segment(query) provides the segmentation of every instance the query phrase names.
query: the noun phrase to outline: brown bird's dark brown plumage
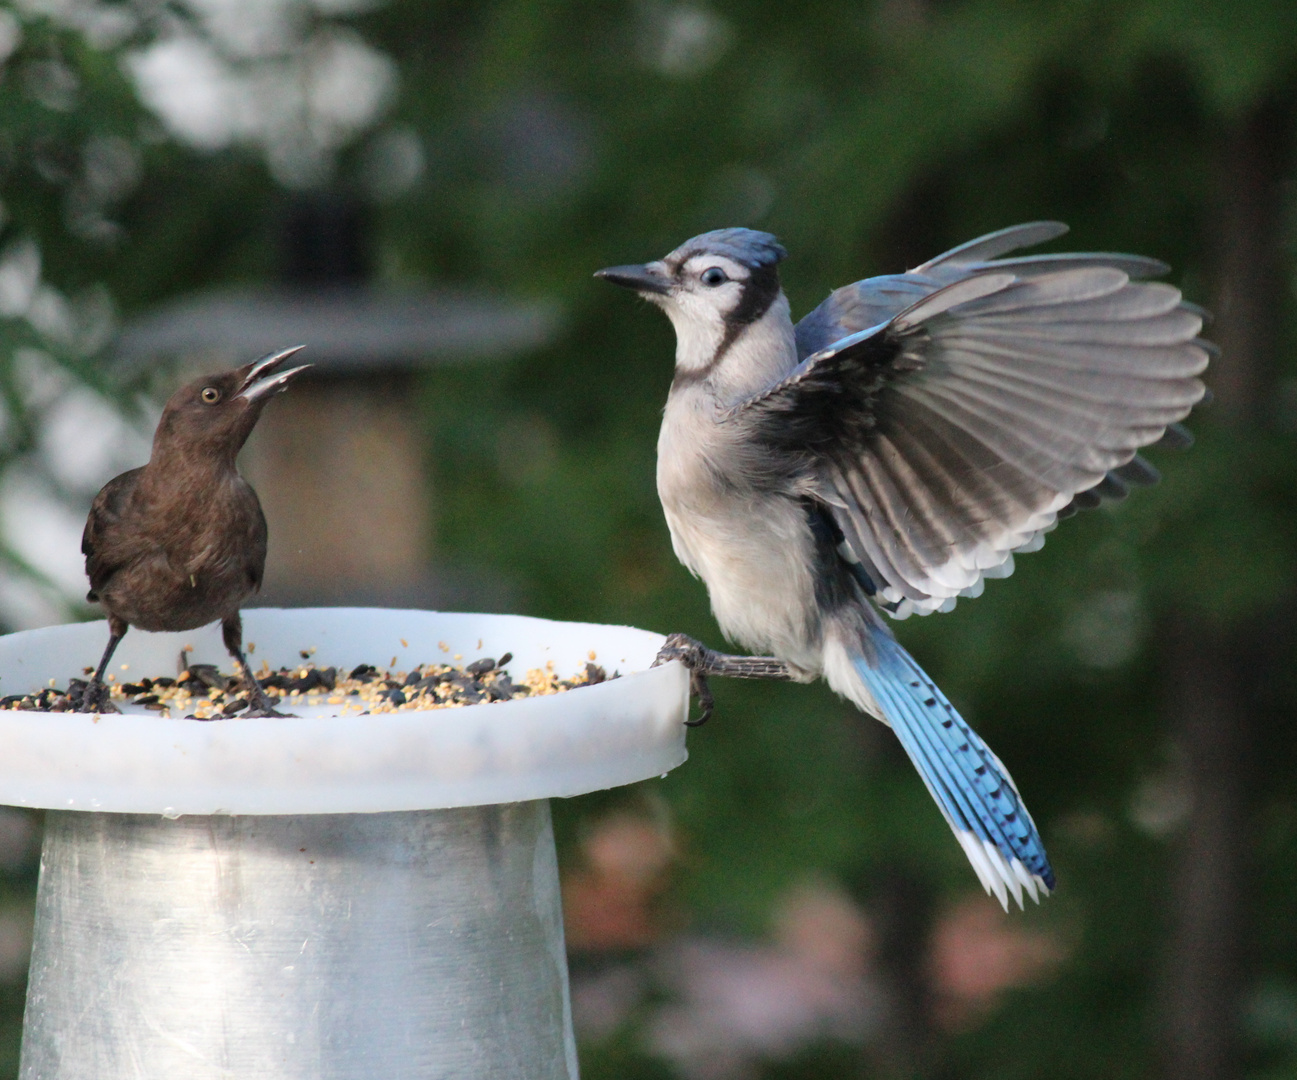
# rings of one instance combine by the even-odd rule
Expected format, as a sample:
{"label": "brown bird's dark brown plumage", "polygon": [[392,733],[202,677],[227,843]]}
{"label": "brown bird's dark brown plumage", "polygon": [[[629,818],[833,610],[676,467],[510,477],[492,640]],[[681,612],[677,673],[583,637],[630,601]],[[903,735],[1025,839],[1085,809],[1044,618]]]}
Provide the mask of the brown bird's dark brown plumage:
{"label": "brown bird's dark brown plumage", "polygon": [[221,620],[224,644],[242,669],[251,697],[249,716],[279,716],[243,656],[240,605],[261,587],[267,548],[267,525],[256,493],[236,468],[236,458],[268,401],[309,365],[278,370],[300,345],[226,373],[196,379],[170,397],[156,430],[149,464],[116,476],[95,497],[83,534],[82,547],[91,588],[87,598],[104,605],[111,635],[100,665],[82,697],[82,712],[113,711],[103,675],[118,644],[130,626],[149,631],[184,631]]}

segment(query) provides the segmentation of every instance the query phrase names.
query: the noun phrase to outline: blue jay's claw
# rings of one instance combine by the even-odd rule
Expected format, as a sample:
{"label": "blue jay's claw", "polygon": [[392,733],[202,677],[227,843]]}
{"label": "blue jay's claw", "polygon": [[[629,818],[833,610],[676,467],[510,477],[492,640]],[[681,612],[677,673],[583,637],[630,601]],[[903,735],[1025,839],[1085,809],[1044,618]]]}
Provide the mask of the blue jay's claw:
{"label": "blue jay's claw", "polygon": [[690,671],[691,696],[698,696],[701,711],[697,719],[683,721],[686,727],[700,727],[709,720],[714,710],[714,701],[705,672],[709,650],[698,641],[680,633],[670,634],[651,665],[655,667],[673,660],[679,660]]}
{"label": "blue jay's claw", "polygon": [[708,648],[695,639],[676,632],[667,637],[654,662],[653,667],[677,659],[690,670],[692,692],[698,696],[701,712],[698,719],[686,722],[687,726],[696,727],[706,723],[714,710],[714,700],[707,681],[707,676],[716,675],[727,677],[772,679],[784,681],[792,678],[789,669],[783,661],[773,657],[753,657],[722,654]]}
{"label": "blue jay's claw", "polygon": [[699,698],[700,714],[696,719],[684,721],[684,726],[691,727],[699,727],[705,724],[710,718],[714,710],[714,698],[710,690],[709,684],[705,676],[695,672],[691,672],[691,692]]}
{"label": "blue jay's claw", "polygon": [[699,670],[705,667],[707,655],[710,651],[699,641],[681,633],[674,633],[667,636],[652,665],[656,667],[673,660],[679,660],[692,671]]}

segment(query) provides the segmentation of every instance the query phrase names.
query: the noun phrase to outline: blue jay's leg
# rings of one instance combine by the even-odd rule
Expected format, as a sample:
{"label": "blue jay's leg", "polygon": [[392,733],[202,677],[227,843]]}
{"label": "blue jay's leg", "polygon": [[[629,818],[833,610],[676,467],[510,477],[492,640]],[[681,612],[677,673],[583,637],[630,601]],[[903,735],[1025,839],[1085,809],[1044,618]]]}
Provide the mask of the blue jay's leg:
{"label": "blue jay's leg", "polygon": [[714,710],[714,700],[706,677],[713,675],[740,678],[790,680],[791,674],[786,664],[775,657],[756,657],[722,654],[708,648],[698,641],[683,634],[675,633],[668,636],[654,662],[653,667],[672,660],[680,660],[690,670],[692,691],[699,697],[700,715],[696,720],[686,721],[686,726],[697,727],[707,722]]}
{"label": "blue jay's leg", "polygon": [[959,841],[987,893],[994,893],[1007,910],[1010,891],[1021,908],[1023,889],[1034,899],[1054,889],[1055,879],[1038,832],[1003,764],[960,716],[941,691],[883,625],[866,626],[864,650],[846,654],[865,694],[847,692],[861,705],[891,725]]}

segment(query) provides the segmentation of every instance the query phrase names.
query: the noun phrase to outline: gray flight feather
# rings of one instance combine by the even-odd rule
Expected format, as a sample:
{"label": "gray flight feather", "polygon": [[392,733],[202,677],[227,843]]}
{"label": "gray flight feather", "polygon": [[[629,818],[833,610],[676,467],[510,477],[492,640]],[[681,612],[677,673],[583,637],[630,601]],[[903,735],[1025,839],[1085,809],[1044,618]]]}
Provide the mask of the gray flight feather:
{"label": "gray flight feather", "polygon": [[1166,271],[1155,259],[1104,253],[995,258],[1005,252],[1061,235],[1063,226],[1046,222],[1011,228],[970,242],[901,275],[866,280],[837,290],[795,328],[799,364],[776,385],[725,411],[731,422],[751,425],[753,439],[788,448],[817,446],[819,429],[833,430],[832,449],[817,457],[812,469],[819,492],[884,600],[900,615],[946,609],[955,596],[980,589],[981,579],[1010,564],[1012,551],[1035,548],[1061,515],[1120,496],[1155,472],[1135,451],[1160,439],[1201,399],[1209,346],[1197,338],[1204,317],[1170,285],[1133,280]]}

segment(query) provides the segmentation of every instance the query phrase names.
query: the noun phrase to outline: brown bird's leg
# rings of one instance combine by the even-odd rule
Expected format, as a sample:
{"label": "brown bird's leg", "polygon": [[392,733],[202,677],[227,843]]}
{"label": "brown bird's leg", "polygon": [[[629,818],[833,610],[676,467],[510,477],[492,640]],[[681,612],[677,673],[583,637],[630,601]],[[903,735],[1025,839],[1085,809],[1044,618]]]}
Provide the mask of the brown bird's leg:
{"label": "brown bird's leg", "polygon": [[84,689],[78,711],[89,713],[115,713],[121,711],[111,702],[109,689],[104,681],[105,672],[118,645],[128,630],[128,624],[116,616],[110,615],[108,619],[110,631],[110,638],[97,669],[90,682]]}
{"label": "brown bird's leg", "polygon": [[654,662],[653,667],[672,660],[680,660],[691,672],[691,691],[698,696],[701,711],[697,720],[685,720],[686,726],[696,727],[706,723],[714,710],[714,700],[706,678],[713,675],[739,678],[789,680],[792,674],[784,662],[774,657],[751,657],[718,653],[704,646],[698,641],[683,634],[676,633],[668,636]]}
{"label": "brown bird's leg", "polygon": [[249,694],[250,707],[243,715],[247,717],[267,717],[290,718],[293,714],[284,714],[275,709],[271,700],[256,678],[242,651],[242,627],[240,614],[236,612],[222,621],[222,629],[224,644],[241,668]]}

